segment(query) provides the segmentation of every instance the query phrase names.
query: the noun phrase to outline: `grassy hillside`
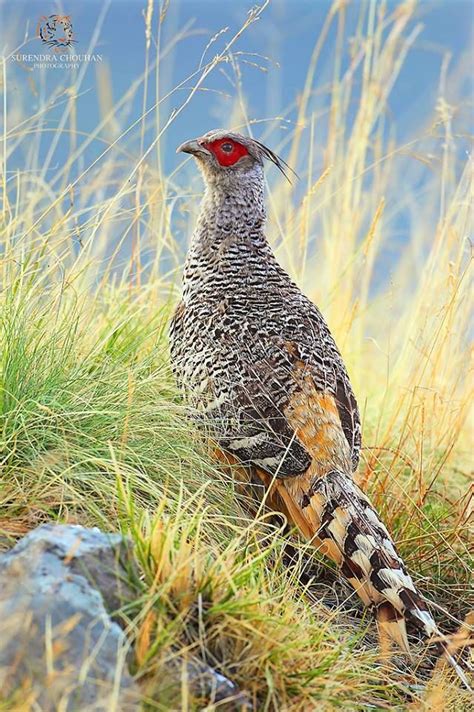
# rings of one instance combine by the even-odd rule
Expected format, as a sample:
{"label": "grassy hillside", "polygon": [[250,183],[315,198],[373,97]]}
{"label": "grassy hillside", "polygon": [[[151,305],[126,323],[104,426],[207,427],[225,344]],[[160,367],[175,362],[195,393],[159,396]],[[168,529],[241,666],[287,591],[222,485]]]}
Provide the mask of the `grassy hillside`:
{"label": "grassy hillside", "polygon": [[[263,511],[253,520],[233,489],[231,473],[214,463],[211,446],[192,426],[172,380],[167,354],[167,327],[178,293],[176,284],[202,187],[189,181],[188,164],[165,176],[156,152],[171,120],[152,114],[135,123],[122,115],[123,101],[103,107],[103,120],[89,137],[83,137],[74,122],[75,91],[60,92],[52,99],[65,121],[52,131],[47,101],[34,113],[8,108],[2,142],[1,313],[1,399],[0,544],[3,550],[42,521],[74,522],[126,533],[135,541],[138,568],[137,600],[125,613],[135,649],[135,667],[150,710],[201,709],[189,696],[185,682],[170,689],[162,670],[170,657],[196,653],[251,693],[256,710],[468,709],[468,701],[449,671],[439,667],[429,683],[424,643],[416,642],[413,666],[400,658],[382,663],[378,660],[372,621],[327,565]],[[200,68],[180,111],[190,109],[194,93],[223,62],[234,71],[237,97],[229,125],[250,130],[282,154],[301,176],[291,185],[269,171],[269,236],[280,260],[323,311],[346,359],[363,415],[364,451],[359,476],[394,536],[419,587],[439,608],[432,609],[444,630],[455,630],[474,606],[470,585],[469,525],[472,503],[469,487],[469,299],[471,247],[467,237],[472,219],[472,172],[464,151],[466,106],[445,95],[449,74],[441,76],[438,100],[425,125],[414,127],[413,138],[400,144],[387,102],[405,56],[416,36],[409,3],[390,16],[372,12],[350,46],[349,69],[341,70],[341,56],[347,46],[342,11],[336,3],[326,23],[336,23],[339,37],[331,86],[318,87],[318,54],[327,28],[322,28],[293,123],[282,145],[273,145],[271,131],[250,124],[234,50],[244,27],[221,54]],[[58,130],[70,137],[70,159],[56,172],[38,160],[40,139],[54,141]],[[101,140],[105,148],[100,159],[84,166],[87,143]],[[147,149],[140,145],[149,121],[156,122],[156,141]],[[311,103],[315,88],[326,94],[325,110],[317,115]],[[155,60],[147,46],[147,73],[137,82],[152,82]],[[105,96],[106,73],[97,73],[97,92]],[[115,138],[108,131],[112,117],[120,129]],[[8,98],[8,72],[5,64],[3,90]]]}

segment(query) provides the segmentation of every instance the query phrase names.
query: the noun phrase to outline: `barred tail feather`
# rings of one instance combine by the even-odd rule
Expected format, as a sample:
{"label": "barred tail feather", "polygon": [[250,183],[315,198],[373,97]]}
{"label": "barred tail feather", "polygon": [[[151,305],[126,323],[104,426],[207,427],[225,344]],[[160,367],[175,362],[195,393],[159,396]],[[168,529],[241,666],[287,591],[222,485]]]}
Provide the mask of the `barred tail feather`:
{"label": "barred tail feather", "polygon": [[364,603],[375,608],[382,652],[389,652],[390,641],[394,641],[404,652],[409,653],[409,645],[406,630],[406,621],[410,620],[430,638],[435,635],[440,637],[440,643],[445,655],[465,685],[469,687],[465,674],[448,650],[424,600],[418,592],[386,528],[366,496],[349,476],[339,471],[333,471],[313,481],[309,487],[307,478],[299,477],[277,483],[277,489],[290,517],[306,537],[312,539],[315,544],[336,563]]}
{"label": "barred tail feather", "polygon": [[383,656],[389,656],[391,651],[391,642],[394,641],[404,653],[410,655],[410,649],[407,635],[405,618],[397,611],[391,603],[386,602],[379,605],[376,610],[376,614],[381,651]]}

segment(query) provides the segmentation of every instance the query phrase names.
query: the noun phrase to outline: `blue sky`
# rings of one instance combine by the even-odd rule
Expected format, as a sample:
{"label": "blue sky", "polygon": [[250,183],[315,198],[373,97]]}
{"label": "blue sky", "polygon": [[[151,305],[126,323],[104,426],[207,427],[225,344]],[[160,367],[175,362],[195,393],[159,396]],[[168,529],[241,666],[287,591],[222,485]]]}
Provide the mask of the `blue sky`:
{"label": "blue sky", "polygon": [[[249,102],[251,118],[262,119],[283,114],[295,101],[302,88],[312,50],[330,5],[327,0],[273,0],[259,21],[246,32],[236,46],[236,50],[263,55],[271,61],[254,58],[268,69],[264,72],[248,64],[242,64],[244,89]],[[86,53],[99,17],[106,7],[95,52],[101,53],[110,70],[114,100],[118,100],[144,69],[144,27],[143,12],[147,0],[86,0],[82,2],[56,2],[49,0],[2,0],[2,51],[11,51],[29,29],[30,39],[21,51],[36,52],[44,51],[40,41],[33,37],[38,18],[44,14],[67,13],[71,15],[77,42],[75,51]],[[442,61],[447,52],[451,54],[450,66],[455,66],[472,42],[473,3],[468,0],[421,0],[415,17],[423,26],[391,95],[390,109],[396,119],[397,131],[402,134],[418,122],[434,100]],[[162,92],[166,92],[197,68],[204,49],[210,38],[225,27],[230,28],[207,50],[209,59],[241,25],[254,2],[246,0],[171,0],[161,30],[163,47],[185,27],[189,27],[189,34],[161,64],[160,77]],[[233,100],[222,95],[234,93],[231,84],[218,72],[213,74],[205,84],[211,91],[200,93],[172,125],[164,140],[166,167],[172,168],[174,160],[174,147],[184,139],[198,135],[216,126],[225,125]],[[82,86],[83,93],[78,102],[78,127],[89,132],[97,123],[99,112],[94,70],[92,65],[87,70]],[[29,109],[40,101],[29,90],[25,72],[9,66],[9,84],[23,96]],[[323,49],[317,81],[321,84],[328,78],[329,55],[334,49],[335,31],[333,27]],[[71,70],[48,71],[44,79],[48,91],[53,92],[59,83],[70,83],[73,78]],[[347,34],[354,30],[360,6],[356,0],[347,9]],[[186,90],[182,90],[162,106],[163,120],[179,102]],[[139,92],[128,114],[131,122],[141,114],[141,96]],[[148,107],[154,102],[154,92],[151,86]],[[401,3],[389,2],[389,9]]]}
{"label": "blue sky", "polygon": [[[448,60],[448,80],[444,96],[456,106],[465,104],[455,116],[456,150],[459,173],[464,164],[472,130],[473,74],[474,59],[472,42],[474,3],[469,0],[421,0],[404,34],[419,30],[389,97],[385,123],[395,134],[398,145],[423,137],[416,145],[416,153],[442,155],[442,138],[433,138],[432,126],[442,64]],[[252,127],[255,136],[286,157],[285,137],[291,133],[296,117],[296,103],[303,88],[311,56],[331,5],[328,0],[272,0],[259,19],[241,36],[233,48],[238,55],[249,118],[260,123]],[[4,55],[16,50],[25,53],[42,53],[48,51],[34,33],[41,15],[70,14],[77,43],[73,51],[82,54],[92,51],[104,58],[99,69],[108,69],[112,102],[118,102],[144,72],[145,0],[87,0],[63,2],[52,0],[0,0],[0,46]],[[6,63],[7,80],[8,130],[48,104],[48,111],[44,113],[46,130],[27,135],[8,158],[8,176],[14,186],[15,170],[28,171],[32,155],[52,182],[52,192],[64,190],[64,202],[68,200],[67,183],[60,185],[56,177],[70,151],[70,134],[58,131],[71,88],[77,96],[74,109],[79,145],[99,123],[101,97],[97,88],[97,64],[83,63],[78,71],[69,69],[37,70],[10,61]],[[204,62],[212,59],[241,27],[256,0],[170,0],[163,22],[158,26],[158,10],[167,0],[155,1],[153,28],[154,43],[160,33],[160,49],[175,45],[159,63],[160,97],[166,94],[197,69],[207,46]],[[201,135],[212,128],[228,126],[236,97],[231,67],[225,64],[207,78],[203,88],[171,124],[161,140],[159,153],[154,147],[145,160],[154,168],[158,154],[167,175],[184,161],[174,151],[184,140]],[[428,162],[407,160],[400,153],[397,174],[388,190],[384,232],[392,237],[382,255],[377,279],[383,280],[413,232],[419,229],[419,212],[435,176]],[[94,212],[94,202],[115,195],[118,186],[128,184],[127,177],[156,137],[156,124],[151,120],[141,143],[139,126],[122,138],[111,154],[120,161],[101,194],[89,192],[81,179],[80,225]],[[104,146],[142,116],[142,86],[120,112],[118,131],[109,125],[87,146],[68,174],[67,181],[72,182],[104,151]],[[333,21],[320,55],[310,110],[327,111],[336,41],[336,27]],[[348,66],[351,37],[356,33],[361,10],[371,5],[355,0],[347,5],[343,65]],[[175,181],[177,196],[197,195],[202,188],[190,160]],[[186,97],[194,83],[190,80],[160,105],[161,126]],[[312,175],[319,175],[323,169],[325,121],[320,122]],[[438,210],[426,205],[424,230],[431,236]],[[156,74],[150,75],[147,108],[154,106]],[[116,240],[130,228],[126,213],[116,231]],[[387,14],[401,9],[401,2],[387,1]],[[301,151],[301,165],[292,166],[303,176],[307,163]],[[179,225],[175,232],[185,244],[186,234]],[[304,187],[303,181],[296,184],[294,199]],[[99,176],[105,161],[101,160],[96,166]],[[357,110],[357,88],[351,105]],[[374,7],[378,12],[384,3],[376,0]],[[149,58],[157,56],[153,42]],[[373,177],[367,174],[367,191]],[[269,170],[270,183],[277,174]],[[78,88],[77,75],[84,74]]]}

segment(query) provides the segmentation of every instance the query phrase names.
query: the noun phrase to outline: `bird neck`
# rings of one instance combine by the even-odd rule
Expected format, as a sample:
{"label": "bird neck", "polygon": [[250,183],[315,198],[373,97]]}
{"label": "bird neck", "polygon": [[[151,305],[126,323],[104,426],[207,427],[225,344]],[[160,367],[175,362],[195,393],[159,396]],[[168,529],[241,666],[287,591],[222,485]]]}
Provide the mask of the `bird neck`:
{"label": "bird neck", "polygon": [[256,239],[262,236],[266,217],[263,171],[260,166],[255,166],[253,170],[243,174],[237,172],[222,176],[217,180],[207,177],[206,188],[194,235],[193,243],[212,249],[219,249],[221,242],[232,237],[234,241]]}
{"label": "bird neck", "polygon": [[273,262],[273,254],[264,232],[266,213],[264,198],[263,171],[243,175],[233,174],[218,182],[207,181],[205,193],[187,257],[183,277],[184,290],[183,295],[185,300],[195,294],[202,295],[202,286],[221,281],[231,281],[238,270],[245,269],[249,273],[257,264]]}

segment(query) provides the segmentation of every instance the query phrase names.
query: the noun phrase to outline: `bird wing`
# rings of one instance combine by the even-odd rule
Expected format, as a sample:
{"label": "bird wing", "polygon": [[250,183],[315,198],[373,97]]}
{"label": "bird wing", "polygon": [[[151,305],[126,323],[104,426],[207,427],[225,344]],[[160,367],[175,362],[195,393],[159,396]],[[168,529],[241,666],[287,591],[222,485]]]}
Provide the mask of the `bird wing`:
{"label": "bird wing", "polygon": [[291,320],[285,327],[285,336],[288,345],[294,355],[295,365],[299,367],[303,364],[306,372],[310,373],[316,388],[322,392],[332,394],[339,414],[341,426],[351,451],[352,471],[356,470],[359,463],[361,440],[361,430],[358,406],[345,365],[332,335],[319,309],[303,295],[300,295],[303,306],[298,308],[299,320],[295,322]]}
{"label": "bird wing", "polygon": [[[280,478],[294,477],[307,471],[313,459],[288,416],[293,398],[304,391],[307,402],[316,403],[316,397],[332,411],[334,432],[338,432],[338,446],[334,449],[348,474],[357,467],[360,447],[360,424],[357,404],[341,358],[327,327],[323,324],[307,322],[299,333],[295,333],[294,325],[279,326],[280,333],[266,333],[257,346],[253,345],[246,351],[244,346],[239,344],[238,351],[242,376],[238,385],[229,385],[233,390],[232,396],[223,400],[223,408],[230,416],[227,421],[221,416],[221,437],[217,438],[221,445],[246,464],[254,465]],[[315,413],[311,413],[313,428],[322,429]],[[221,394],[225,394],[225,381],[220,379]],[[229,378],[236,379],[233,373]]]}

